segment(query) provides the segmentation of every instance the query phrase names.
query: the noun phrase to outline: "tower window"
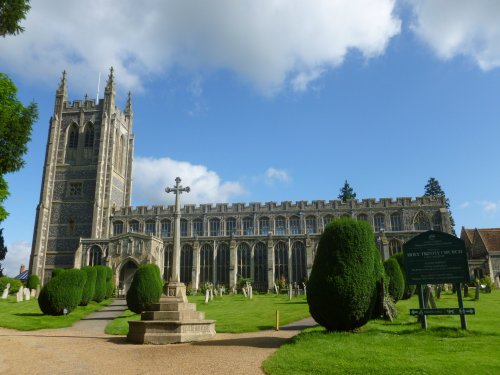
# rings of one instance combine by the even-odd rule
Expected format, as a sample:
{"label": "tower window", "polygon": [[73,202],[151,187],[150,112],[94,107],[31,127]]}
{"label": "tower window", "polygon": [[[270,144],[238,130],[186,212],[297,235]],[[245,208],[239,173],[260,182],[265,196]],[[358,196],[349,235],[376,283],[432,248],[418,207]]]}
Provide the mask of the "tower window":
{"label": "tower window", "polygon": [[69,137],[68,144],[68,148],[77,148],[78,144],[78,131],[77,129],[73,127],[70,132]]}
{"label": "tower window", "polygon": [[83,194],[82,183],[80,182],[70,182],[69,185],[69,191],[68,193],[70,197],[81,197]]}
{"label": "tower window", "polygon": [[84,147],[87,148],[92,148],[94,144],[94,130],[91,124],[90,123],[85,133]]}

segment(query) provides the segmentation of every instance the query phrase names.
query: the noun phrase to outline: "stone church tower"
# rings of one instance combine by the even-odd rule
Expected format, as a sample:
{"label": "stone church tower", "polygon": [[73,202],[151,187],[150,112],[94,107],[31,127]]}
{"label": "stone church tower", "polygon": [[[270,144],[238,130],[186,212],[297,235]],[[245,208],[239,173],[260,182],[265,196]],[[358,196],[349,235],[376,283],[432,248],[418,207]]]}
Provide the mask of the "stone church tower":
{"label": "stone church tower", "polygon": [[67,99],[67,84],[65,71],[56,92],[54,112],[50,122],[40,199],[37,209],[33,242],[30,263],[30,272],[36,274],[43,280],[50,278],[51,269],[61,267],[67,268],[73,266],[75,253],[81,238],[108,238],[110,233],[110,216],[112,209],[131,205],[131,175],[134,141],[132,131],[133,117],[130,92],[123,113],[115,104],[115,86],[113,72],[111,67],[103,98],[97,104],[94,99],[75,100],[72,104]]}

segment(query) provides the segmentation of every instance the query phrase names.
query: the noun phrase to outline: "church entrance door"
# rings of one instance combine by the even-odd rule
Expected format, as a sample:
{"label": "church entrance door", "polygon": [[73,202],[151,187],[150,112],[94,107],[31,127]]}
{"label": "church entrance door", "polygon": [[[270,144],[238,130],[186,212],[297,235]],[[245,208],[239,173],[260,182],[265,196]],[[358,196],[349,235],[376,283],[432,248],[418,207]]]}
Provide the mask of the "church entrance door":
{"label": "church entrance door", "polygon": [[119,283],[119,292],[120,296],[125,296],[132,282],[134,275],[138,268],[135,262],[128,260],[121,268],[120,272]]}

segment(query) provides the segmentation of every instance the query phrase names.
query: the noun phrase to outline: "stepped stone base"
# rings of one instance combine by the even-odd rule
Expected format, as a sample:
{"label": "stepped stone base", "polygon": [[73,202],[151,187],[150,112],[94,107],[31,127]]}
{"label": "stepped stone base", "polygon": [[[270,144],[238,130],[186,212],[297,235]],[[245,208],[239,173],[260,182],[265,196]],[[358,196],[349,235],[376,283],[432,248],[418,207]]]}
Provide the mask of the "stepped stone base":
{"label": "stepped stone base", "polygon": [[134,343],[145,344],[166,344],[208,340],[215,336],[215,320],[204,320],[204,312],[196,312],[196,305],[192,303],[188,303],[185,296],[169,293],[171,296],[163,296],[157,304],[153,304],[150,311],[142,312],[140,321],[129,321],[129,332],[127,336],[127,340]]}

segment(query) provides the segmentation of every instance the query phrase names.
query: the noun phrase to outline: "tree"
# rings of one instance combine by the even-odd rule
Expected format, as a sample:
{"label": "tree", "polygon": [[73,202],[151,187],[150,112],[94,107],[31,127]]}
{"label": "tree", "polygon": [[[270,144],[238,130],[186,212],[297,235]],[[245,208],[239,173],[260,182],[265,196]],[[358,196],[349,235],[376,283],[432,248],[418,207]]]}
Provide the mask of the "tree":
{"label": "tree", "polygon": [[328,330],[342,331],[355,329],[362,326],[372,317],[378,301],[378,286],[382,284],[382,298],[383,296],[383,269],[379,253],[373,239],[373,231],[367,222],[347,218],[334,221],[327,226],[321,236],[307,287],[307,299],[311,315],[317,322]]}
{"label": "tree", "polygon": [[340,199],[344,202],[345,202],[350,199],[354,199],[356,198],[356,194],[350,186],[347,180],[345,180],[344,186],[340,189],[340,193],[338,197],[338,199]]}
{"label": "tree", "polygon": [[4,228],[0,229],[0,277],[4,276],[3,275],[3,270],[2,263],[1,263],[5,258],[7,252],[7,248],[4,243],[3,233],[3,229]]}
{"label": "tree", "polygon": [[450,205],[449,198],[446,198],[446,194],[442,189],[438,181],[434,177],[430,177],[428,181],[424,188],[425,189],[424,196],[441,197],[445,197],[445,205],[448,210],[450,218],[450,222],[452,230],[452,232],[456,237],[455,227],[455,223],[450,209]]}
{"label": "tree", "polygon": [[30,8],[29,0],[0,0],[0,36],[4,37],[7,35],[15,35],[20,33],[24,31],[24,28],[20,26],[20,21],[26,18],[26,15]]}
{"label": "tree", "polygon": [[[25,107],[17,98],[17,88],[5,73],[0,73],[0,223],[8,215],[3,206],[3,201],[8,197],[8,185],[4,178],[4,174],[16,171],[23,167],[24,163],[23,156],[27,151],[27,143],[29,142],[33,123],[38,119],[38,111],[36,103],[32,103]],[[0,0],[0,7],[3,1]]]}

